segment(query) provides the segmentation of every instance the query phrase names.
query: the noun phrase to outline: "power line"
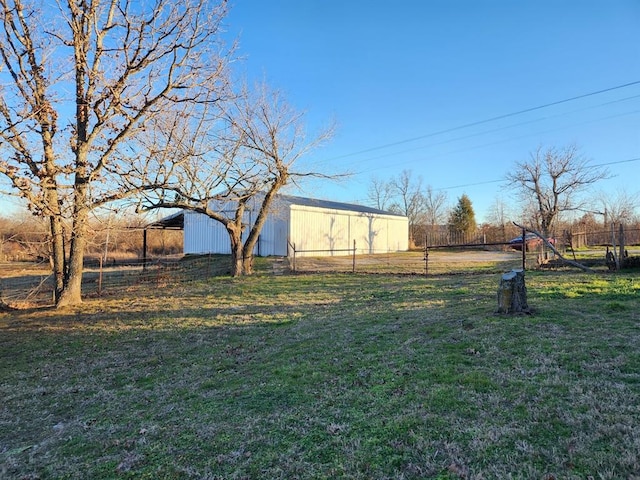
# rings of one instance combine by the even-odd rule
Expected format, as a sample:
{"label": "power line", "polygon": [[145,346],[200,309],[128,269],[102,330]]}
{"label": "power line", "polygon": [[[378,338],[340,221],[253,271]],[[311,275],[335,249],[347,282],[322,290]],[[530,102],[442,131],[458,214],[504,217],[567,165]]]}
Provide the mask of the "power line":
{"label": "power line", "polygon": [[[441,154],[440,157],[468,151],[479,149],[529,137],[543,133],[555,132],[559,129],[556,128],[539,132],[526,134],[516,137],[512,137],[479,145],[461,148]],[[633,111],[612,115],[594,120],[591,120],[579,123],[578,125],[585,125],[596,122],[628,115],[640,114],[640,110],[633,110]],[[361,169],[356,173],[360,174],[391,167],[388,165],[365,169]],[[419,158],[394,163],[394,167],[422,161],[425,159]],[[503,130],[502,128],[458,138],[464,139],[482,135],[485,133],[492,133],[495,131]],[[371,158],[356,163],[360,163],[386,157],[388,155],[382,155],[377,157]],[[437,143],[440,144],[450,143],[457,140],[455,139]],[[531,122],[524,122],[513,126],[516,126],[529,123]]]}
{"label": "power line", "polygon": [[[496,183],[500,183],[505,181],[505,179],[498,179],[496,180],[491,180],[479,182],[465,184],[446,187],[437,188],[434,190],[450,190],[469,187]],[[623,160],[607,162],[593,165],[589,165],[589,168],[594,168],[607,166],[619,164],[635,162],[640,161],[640,157]]]}
{"label": "power line", "polygon": [[[582,108],[558,114],[545,116],[504,126],[456,137],[429,144],[383,154],[354,161],[350,165],[355,165],[363,163],[368,163],[372,161],[424,149],[425,148],[452,143],[501,131],[548,120],[584,111],[640,98],[640,95],[635,95],[603,103],[596,105]],[[638,113],[634,111],[603,118],[608,119],[627,114]]]}
{"label": "power line", "polygon": [[444,134],[459,130],[484,124],[503,119],[543,109],[577,100],[640,84],[640,80],[631,82],[587,93],[529,108],[493,117],[486,119],[468,123],[434,132],[370,148],[342,155],[325,160],[331,161],[354,156],[395,146],[413,142],[419,140]]}
{"label": "power line", "polygon": [[[551,115],[492,129],[444,140],[438,142],[383,154],[354,161],[350,165],[356,165],[364,163],[370,163],[371,161],[425,149],[425,148],[448,144],[475,137],[479,137],[487,134],[499,132],[512,128],[518,127],[548,120],[595,108],[611,105],[625,101],[640,98],[640,95],[633,96],[611,101],[588,107],[559,114]],[[455,151],[457,152],[471,150],[497,144],[528,137],[542,133],[552,132],[558,129],[553,129],[512,138],[479,146]],[[584,125],[596,121],[607,120],[626,115],[630,115],[640,112],[637,110],[609,116],[590,121],[580,123],[577,125]],[[364,173],[373,169],[367,169],[365,170],[359,170],[358,173]],[[404,161],[402,164],[411,163],[420,160]],[[372,170],[380,169],[385,167],[379,167]],[[448,152],[450,154],[456,152]]]}

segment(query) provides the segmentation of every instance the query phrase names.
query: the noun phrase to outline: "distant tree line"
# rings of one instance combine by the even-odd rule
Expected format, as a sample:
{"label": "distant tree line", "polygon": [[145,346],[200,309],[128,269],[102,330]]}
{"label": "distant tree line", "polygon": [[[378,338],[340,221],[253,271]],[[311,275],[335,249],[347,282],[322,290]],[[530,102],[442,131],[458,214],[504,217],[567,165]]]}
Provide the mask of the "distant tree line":
{"label": "distant tree line", "polygon": [[496,198],[487,214],[485,222],[478,226],[472,200],[463,193],[452,207],[447,203],[447,193],[424,184],[423,178],[406,169],[388,180],[371,179],[368,194],[370,205],[405,215],[409,218],[411,244],[420,247],[426,242],[431,244],[454,243],[505,242],[521,234],[514,222],[525,225],[547,237],[569,237],[572,231],[593,231],[608,232],[613,225],[626,224],[632,232],[640,226],[640,198],[638,194],[630,194],[624,191],[612,193],[594,193],[594,187],[609,175],[606,169],[591,166],[588,160],[574,144],[564,147],[539,148],[530,154],[528,159],[514,162],[514,166],[505,177],[505,185],[513,194],[506,199],[503,195]]}

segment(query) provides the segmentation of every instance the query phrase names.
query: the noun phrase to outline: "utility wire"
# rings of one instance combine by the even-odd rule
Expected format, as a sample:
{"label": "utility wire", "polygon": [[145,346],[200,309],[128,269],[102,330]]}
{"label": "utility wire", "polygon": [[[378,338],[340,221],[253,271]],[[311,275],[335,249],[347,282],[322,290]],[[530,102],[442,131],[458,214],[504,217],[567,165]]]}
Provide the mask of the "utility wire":
{"label": "utility wire", "polygon": [[[439,188],[435,188],[435,190],[450,190],[469,187],[495,183],[500,183],[505,181],[505,179],[497,179],[495,180],[491,180],[459,185],[452,186]],[[626,160],[612,161],[593,165],[589,165],[589,168],[595,168],[613,165],[618,164],[636,162],[640,161],[640,156],[635,158],[627,159]]]}
{"label": "utility wire", "polygon": [[591,92],[529,108],[493,117],[486,119],[468,123],[434,132],[386,144],[331,158],[325,161],[331,161],[346,158],[403,144],[459,130],[488,123],[499,120],[543,109],[596,95],[640,84],[640,80],[631,82]]}
{"label": "utility wire", "polygon": [[[492,133],[500,132],[505,130],[549,120],[597,108],[640,98],[640,94],[632,96],[570,111],[558,114],[550,115],[495,128],[452,138],[429,144],[405,149],[400,151],[396,151],[362,159],[351,162],[350,165],[352,166],[364,163],[370,163],[371,161],[416,151],[435,146],[448,144]],[[616,115],[603,118],[606,120],[620,115]],[[363,173],[367,170],[358,172]],[[629,113],[638,113],[636,111]]]}
{"label": "utility wire", "polygon": [[[511,137],[488,143],[461,148],[441,154],[436,157],[429,158],[432,161],[441,157],[463,152],[484,148],[529,137],[543,133],[556,132],[558,128],[548,130],[524,135],[516,137]],[[633,110],[635,111],[625,112],[620,114],[612,115],[603,118],[582,122],[577,125],[586,125],[592,123],[628,115],[632,115],[640,113],[640,110]],[[356,174],[362,174],[379,170],[390,168],[389,164],[370,168],[357,170]],[[427,160],[424,158],[415,158],[413,159],[394,163],[391,167],[397,167],[401,165],[406,165]],[[383,157],[383,156],[366,159],[368,161]],[[477,135],[474,134],[463,138],[469,138]],[[439,142],[442,143],[449,143],[449,141]]]}

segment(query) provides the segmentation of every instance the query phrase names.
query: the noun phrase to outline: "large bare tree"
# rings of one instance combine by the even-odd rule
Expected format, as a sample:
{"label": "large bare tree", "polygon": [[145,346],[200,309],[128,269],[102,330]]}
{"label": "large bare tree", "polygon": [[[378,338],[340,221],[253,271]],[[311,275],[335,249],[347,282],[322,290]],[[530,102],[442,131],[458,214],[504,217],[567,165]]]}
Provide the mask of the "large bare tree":
{"label": "large bare tree", "polygon": [[[31,211],[48,219],[50,227],[56,302],[59,307],[81,302],[81,286],[87,224],[90,211],[107,203],[122,199],[136,192],[115,185],[111,174],[126,170],[132,159],[144,154],[137,141],[140,135],[168,111],[217,101],[225,86],[225,62],[228,55],[220,41],[220,23],[225,14],[226,4],[207,0],[156,0],[150,3],[131,0],[63,0],[44,3],[38,0],[0,0],[0,176],[11,189],[27,200]],[[65,228],[70,228],[70,245],[65,245]]]}
{"label": "large bare tree", "polygon": [[[122,179],[129,182],[139,182],[127,189],[140,187],[143,192],[142,206],[146,209],[165,208],[178,208],[204,214],[223,225],[229,235],[231,255],[231,275],[238,276],[252,273],[253,251],[268,215],[273,213],[274,198],[285,185],[305,177],[330,177],[319,172],[296,170],[296,162],[308,152],[331,136],[332,127],[308,138],[304,128],[304,114],[291,107],[278,91],[260,85],[253,89],[244,88],[231,98],[205,111],[200,107],[197,114],[186,115],[182,112],[176,112],[170,125],[154,130],[164,136],[159,143],[155,137],[150,139],[147,146],[150,153],[142,161],[136,162]],[[168,146],[162,151],[154,150],[157,143]],[[248,209],[255,210],[255,216],[249,220],[247,215]]]}
{"label": "large bare tree", "polygon": [[541,147],[531,154],[528,160],[516,163],[515,167],[507,175],[507,180],[514,189],[518,191],[525,207],[530,209],[534,213],[532,221],[540,232],[546,237],[551,235],[555,223],[561,213],[582,209],[586,200],[581,194],[597,181],[607,177],[607,171],[589,165],[588,160],[581,154],[576,146],[571,145],[563,148],[550,147],[545,149]]}

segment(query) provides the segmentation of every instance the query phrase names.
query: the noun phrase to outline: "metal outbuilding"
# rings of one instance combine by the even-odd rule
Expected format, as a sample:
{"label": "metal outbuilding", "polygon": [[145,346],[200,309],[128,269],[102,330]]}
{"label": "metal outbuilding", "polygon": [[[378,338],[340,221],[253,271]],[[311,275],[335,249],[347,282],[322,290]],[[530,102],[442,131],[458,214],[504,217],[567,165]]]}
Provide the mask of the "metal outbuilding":
{"label": "metal outbuilding", "polygon": [[[345,255],[354,250],[354,241],[357,254],[366,254],[404,251],[408,250],[408,218],[404,216],[364,206],[285,195],[278,195],[274,200],[254,252],[258,256],[289,256],[294,246],[298,256],[322,256]],[[184,211],[184,254],[230,254],[229,237],[223,225],[203,214],[188,211]],[[262,196],[249,202],[245,215],[245,239],[250,226],[256,221]],[[235,205],[231,201],[214,206],[217,211],[233,215]]]}

